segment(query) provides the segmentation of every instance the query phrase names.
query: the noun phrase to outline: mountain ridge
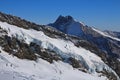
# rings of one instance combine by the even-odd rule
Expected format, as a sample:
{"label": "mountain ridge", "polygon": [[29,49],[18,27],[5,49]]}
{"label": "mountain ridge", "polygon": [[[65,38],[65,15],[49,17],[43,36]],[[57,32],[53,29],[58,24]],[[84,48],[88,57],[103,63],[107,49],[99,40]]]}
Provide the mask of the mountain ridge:
{"label": "mountain ridge", "polygon": [[[13,16],[4,14],[0,16],[0,34],[1,32],[0,39],[0,58],[1,56],[0,61],[5,61],[4,67],[8,66],[7,68],[0,67],[0,70],[4,70],[1,72],[5,73],[3,71],[8,68],[13,70],[16,71],[16,75],[21,74],[19,75],[23,75],[18,71],[16,70],[20,68],[22,72],[25,76],[20,78],[22,78],[26,80],[32,79],[34,80],[38,80],[42,78],[44,80],[49,80],[53,79],[60,80],[66,80],[70,79],[72,80],[73,78],[77,80],[81,79],[90,80],[105,80],[106,78],[110,80],[119,80],[119,78],[112,67],[116,67],[118,68],[116,58],[115,59],[115,60],[110,61],[110,57],[109,59],[106,54],[93,44],[86,40],[79,37],[77,37],[65,34],[53,28],[43,25],[37,25],[27,21],[19,19]],[[29,72],[30,68],[27,68],[23,66],[27,66],[25,63],[29,64],[28,67],[29,65],[34,72],[35,71],[36,71],[41,74],[39,75],[36,72],[28,74],[30,75],[29,79],[26,75],[29,75],[25,73],[23,68]],[[73,77],[69,78],[67,75],[66,69],[68,72],[70,68],[70,72],[72,72],[76,75],[68,74],[72,76]],[[21,63],[22,65],[17,64],[17,63],[13,61],[15,60]],[[7,16],[7,18],[12,17],[13,20],[8,19],[7,20],[5,16]],[[10,61],[11,68],[9,67],[9,63],[8,64],[7,60]],[[88,75],[89,79],[84,76],[82,75]],[[47,72],[50,73],[50,74],[45,73],[46,71],[44,70],[48,70]],[[98,75],[99,76],[95,76],[94,71]],[[19,78],[18,76],[14,76],[16,79]],[[40,72],[39,67],[43,72],[43,73]],[[51,75],[51,73],[52,72],[56,74]],[[30,60],[30,62],[25,60],[25,59]],[[114,62],[110,64],[108,63],[112,62],[112,61]],[[4,63],[0,62],[0,65]],[[15,67],[16,64],[19,67]],[[114,66],[113,65],[113,63],[116,63]],[[48,79],[44,78],[47,76]],[[31,65],[34,64],[34,67]],[[94,75],[94,76],[91,77],[91,75]],[[43,67],[41,66],[45,66],[45,68]],[[61,66],[60,68],[57,66]],[[49,65],[50,69],[48,68]],[[62,68],[63,70],[59,69]],[[78,72],[76,70],[77,68]],[[47,67],[46,65],[47,62]],[[87,74],[89,73],[90,75]],[[44,74],[43,76],[41,75]],[[55,72],[54,71],[55,68]]]}

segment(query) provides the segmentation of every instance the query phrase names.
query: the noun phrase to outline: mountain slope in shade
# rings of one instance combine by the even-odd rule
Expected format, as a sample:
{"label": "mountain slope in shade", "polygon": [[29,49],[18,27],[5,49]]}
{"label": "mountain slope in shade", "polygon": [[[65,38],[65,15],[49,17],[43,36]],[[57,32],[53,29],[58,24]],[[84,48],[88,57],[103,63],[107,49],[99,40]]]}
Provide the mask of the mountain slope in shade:
{"label": "mountain slope in shade", "polygon": [[[81,22],[79,22],[75,20],[70,16],[65,16],[65,17],[60,15],[57,20],[53,23],[49,24],[51,26],[67,34],[78,36],[82,36],[86,31],[87,34],[87,30],[89,34],[90,33],[93,34],[94,33],[94,37],[95,36],[99,36],[99,34],[103,36],[105,36],[115,40],[120,41],[120,39],[118,39],[119,37],[119,32],[105,31],[103,32],[94,28],[90,27],[89,27]],[[92,33],[92,32],[94,29],[94,32]],[[98,33],[95,34],[96,31]]]}
{"label": "mountain slope in shade", "polygon": [[[119,80],[119,76],[117,72],[110,65],[108,64],[110,59],[106,56],[104,52],[103,52],[93,44],[93,45],[87,41],[74,36],[71,36],[63,33],[53,28],[47,27],[49,26],[40,25],[21,19],[17,17],[0,13],[0,65],[1,63],[0,70],[0,75],[1,79],[12,80],[23,80],[21,79],[28,80],[78,80]],[[117,63],[114,62],[116,65]],[[117,66],[112,66],[115,67]]]}
{"label": "mountain slope in shade", "polygon": [[49,24],[49,25],[54,27],[59,30],[67,34],[78,36],[84,35],[83,34],[82,27],[80,27],[84,25],[83,24],[74,20],[71,16],[65,16],[67,17],[61,16],[59,16],[57,20],[56,20],[54,24]]}

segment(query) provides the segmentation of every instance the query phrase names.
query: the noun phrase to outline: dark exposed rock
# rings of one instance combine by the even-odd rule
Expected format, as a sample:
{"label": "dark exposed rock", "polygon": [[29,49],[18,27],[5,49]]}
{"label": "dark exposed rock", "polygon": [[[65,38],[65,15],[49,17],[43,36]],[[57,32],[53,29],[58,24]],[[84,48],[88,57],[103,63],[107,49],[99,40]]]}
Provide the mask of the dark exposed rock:
{"label": "dark exposed rock", "polygon": [[19,58],[23,59],[36,60],[37,58],[37,56],[35,54],[31,53],[31,52],[28,45],[26,43],[22,42],[21,43],[18,39],[14,38],[11,38],[7,36],[4,36],[4,43],[6,44],[2,44],[3,50],[13,55],[18,57]]}
{"label": "dark exposed rock", "polygon": [[106,60],[108,61],[108,65],[110,65],[112,69],[116,71],[116,72],[120,77],[120,60],[119,62],[116,58],[112,57],[110,57]]}
{"label": "dark exposed rock", "polygon": [[13,16],[3,13],[0,12],[0,21],[9,23],[9,24],[21,27],[26,29],[30,29],[31,28],[37,30],[41,30],[41,27],[43,27],[43,25],[38,25],[32,22],[26,21],[25,19],[21,19],[20,17]]}
{"label": "dark exposed rock", "polygon": [[[66,29],[65,28],[64,30],[62,25],[66,25],[66,26],[70,24],[68,23],[71,23],[73,20],[74,19],[70,16],[66,16],[66,17],[60,15],[56,21],[55,20],[54,24],[49,24],[49,26],[52,26],[63,32],[65,32]],[[66,23],[67,24],[65,24],[65,23]]]}
{"label": "dark exposed rock", "polygon": [[48,62],[52,63],[54,61],[52,60],[59,61],[57,60],[62,60],[61,56],[55,53],[55,52],[48,49],[44,49],[40,47],[40,46],[35,43],[31,42],[30,45],[30,47],[33,52],[33,53],[37,53],[39,56],[41,58],[48,61]]}
{"label": "dark exposed rock", "polygon": [[105,70],[102,71],[97,73],[102,73],[101,76],[105,76],[110,80],[117,80],[117,77],[111,72],[109,72]]}
{"label": "dark exposed rock", "polygon": [[74,58],[70,57],[68,60],[71,65],[75,68],[82,68],[83,67],[81,63],[80,65],[80,61],[79,61]]}

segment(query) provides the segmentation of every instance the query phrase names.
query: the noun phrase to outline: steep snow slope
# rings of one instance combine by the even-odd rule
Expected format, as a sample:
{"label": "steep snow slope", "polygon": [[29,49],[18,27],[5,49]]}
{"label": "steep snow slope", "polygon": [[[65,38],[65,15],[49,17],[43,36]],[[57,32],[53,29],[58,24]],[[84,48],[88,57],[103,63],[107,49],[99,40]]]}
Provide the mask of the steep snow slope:
{"label": "steep snow slope", "polygon": [[37,62],[33,61],[26,60],[22,60],[12,56],[7,53],[3,51],[0,54],[0,80],[81,80],[79,79],[86,80],[104,80],[107,78],[102,76],[100,77],[99,78],[97,74],[92,75],[94,74],[90,74],[84,73],[83,72],[76,70],[78,69],[74,69],[69,65],[60,61],[59,62],[55,62],[52,64],[49,63],[41,59],[38,59]]}
{"label": "steep snow slope", "polygon": [[[41,59],[40,58],[37,62],[25,60],[16,59],[18,58],[7,55],[7,53],[2,50],[1,58],[0,60],[1,60],[0,64],[4,64],[1,68],[1,72],[3,73],[0,73],[2,75],[10,76],[9,72],[12,72],[14,76],[15,75],[18,75],[15,77],[19,78],[18,77],[22,76],[23,79],[29,80],[30,78],[30,77],[34,79],[32,80],[40,80],[38,79],[45,80],[50,80],[56,78],[58,78],[54,80],[71,80],[69,79],[74,80],[72,79],[78,80],[83,78],[83,80],[105,80],[105,77],[98,77],[101,75],[96,71],[101,71],[106,70],[106,71],[114,73],[117,77],[116,73],[103,62],[100,57],[99,57],[93,53],[80,47],[81,48],[76,47],[72,42],[63,40],[61,39],[54,39],[47,36],[41,31],[32,30],[32,29],[29,30],[17,27],[4,22],[0,22],[0,25],[2,29],[6,30],[9,36],[11,37],[13,36],[19,39],[19,40],[23,40],[28,44],[30,44],[30,42],[34,42],[40,45],[41,47],[55,51],[56,53],[60,55],[64,58],[67,58],[72,57],[76,59],[81,61],[90,74],[81,72],[82,71],[75,70],[69,65],[65,63],[61,62],[54,62],[53,64],[49,64],[49,63]],[[90,76],[90,78],[89,79],[85,77],[86,76]],[[8,67],[4,69],[5,66],[9,66]],[[75,75],[72,74],[74,73]],[[20,73],[19,71],[20,69]],[[13,76],[12,78],[14,78]],[[18,80],[17,78],[16,80]],[[59,67],[60,66],[62,67]],[[57,70],[59,71],[56,71]],[[7,73],[9,74],[6,74]],[[51,74],[52,73],[54,74]]]}

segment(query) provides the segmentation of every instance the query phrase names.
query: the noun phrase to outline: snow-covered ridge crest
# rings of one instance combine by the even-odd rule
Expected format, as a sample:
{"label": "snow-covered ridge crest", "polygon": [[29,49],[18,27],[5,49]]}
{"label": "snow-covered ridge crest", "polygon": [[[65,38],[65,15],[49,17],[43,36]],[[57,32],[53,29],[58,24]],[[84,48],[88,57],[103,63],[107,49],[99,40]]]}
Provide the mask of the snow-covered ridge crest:
{"label": "snow-covered ridge crest", "polygon": [[77,59],[78,60],[79,60],[84,63],[86,68],[87,68],[89,72],[95,74],[97,69],[97,71],[101,71],[105,69],[106,70],[110,72],[112,72],[116,75],[114,71],[110,68],[102,61],[100,57],[99,57],[93,53],[91,53],[91,52],[80,47],[81,48],[79,48],[75,46],[74,45],[72,42],[59,39],[54,39],[47,36],[41,31],[32,30],[32,29],[29,30],[17,27],[18,26],[14,26],[4,22],[0,22],[0,24],[1,28],[2,28],[8,32],[8,35],[12,37],[13,36],[21,40],[22,38],[28,45],[29,43],[34,41],[35,38],[37,41],[36,43],[43,47],[44,48],[52,50],[56,52],[56,53],[61,55],[62,56],[67,58],[68,57],[73,57]]}
{"label": "snow-covered ridge crest", "polygon": [[104,32],[101,31],[97,29],[93,28],[92,27],[93,30],[106,37],[108,37],[114,40],[120,41],[120,39],[109,35],[104,33]]}

